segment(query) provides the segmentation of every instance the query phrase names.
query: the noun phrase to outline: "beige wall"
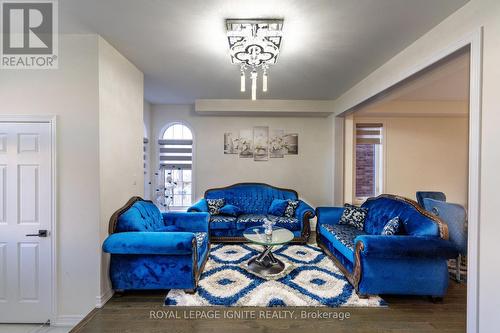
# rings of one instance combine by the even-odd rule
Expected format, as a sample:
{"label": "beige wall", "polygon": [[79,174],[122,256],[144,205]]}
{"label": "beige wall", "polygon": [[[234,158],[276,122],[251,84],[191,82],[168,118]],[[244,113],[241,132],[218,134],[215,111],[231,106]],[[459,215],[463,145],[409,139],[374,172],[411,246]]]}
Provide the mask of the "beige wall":
{"label": "beige wall", "polygon": [[153,188],[150,183],[152,179],[151,175],[153,170],[151,164],[151,153],[152,141],[156,141],[151,137],[152,132],[151,121],[151,105],[148,101],[144,100],[144,105],[143,118],[145,130],[145,136],[148,140],[148,143],[146,145],[146,170],[144,174],[144,199],[151,200],[153,193],[152,194]]}
{"label": "beige wall", "polygon": [[500,96],[499,92],[500,80],[500,68],[498,64],[500,57],[500,0],[471,0],[468,4],[461,8],[415,42],[341,96],[335,103],[334,107],[337,114],[342,112],[365,100],[396,82],[401,75],[412,70],[415,66],[474,31],[483,28],[482,89],[482,132],[481,165],[479,245],[480,260],[479,265],[479,333],[497,332],[499,324],[498,311],[500,307],[500,290],[497,285],[500,280],[500,265],[491,264],[498,262],[497,247],[500,231],[500,223],[498,217],[498,188],[500,188],[500,174],[497,169],[500,164],[500,133],[497,128],[500,121]]}
{"label": "beige wall", "polygon": [[447,196],[447,200],[467,206],[468,166],[468,119],[464,117],[429,118],[415,117],[389,117],[377,118],[359,117],[355,115],[355,122],[377,122],[383,124],[385,170],[383,192],[400,195],[415,200],[415,192],[420,190],[443,191]]}
{"label": "beige wall", "polygon": [[[143,155],[143,139],[144,133],[143,110],[143,74],[105,40],[98,37],[99,112],[99,148],[100,182],[100,236],[101,244],[108,235],[108,226],[111,215],[131,197],[136,195],[143,196],[144,192]],[[101,274],[101,283],[100,300],[109,296],[111,287],[108,275],[109,255],[102,253]]]}
{"label": "beige wall", "polygon": [[[282,187],[295,189],[302,198],[314,206],[329,205],[332,200],[333,190],[332,183],[331,138],[331,123],[325,118],[273,117],[200,116],[194,113],[191,105],[153,105],[153,134],[156,139],[160,136],[161,129],[169,123],[177,121],[184,121],[194,130],[195,142],[195,157],[194,161],[195,175],[195,198],[201,198],[206,189],[241,182],[263,182]],[[270,159],[266,162],[256,162],[251,159],[242,159],[235,155],[224,155],[223,150],[223,136],[225,131],[236,131],[254,126],[267,126],[299,134],[299,154],[295,156],[289,155],[281,159]],[[153,163],[157,165],[157,160]]]}
{"label": "beige wall", "polygon": [[58,318],[52,318],[54,323],[77,321],[94,308],[99,290],[99,269],[98,258],[100,254],[99,223],[99,134],[97,52],[98,43],[96,35],[60,35],[59,47],[60,51],[59,70],[0,70],[0,88],[1,114],[56,115],[57,119],[57,244]]}
{"label": "beige wall", "polygon": [[142,195],[143,187],[142,169],[143,105],[143,82],[142,74],[105,41],[96,35],[60,35],[59,47],[60,55],[59,70],[3,70],[0,76],[1,114],[57,115],[57,257],[57,302],[58,306],[56,317],[51,319],[53,324],[67,324],[76,323],[95,307],[109,288],[106,266],[101,269],[101,243],[106,234],[109,216],[132,195]]}

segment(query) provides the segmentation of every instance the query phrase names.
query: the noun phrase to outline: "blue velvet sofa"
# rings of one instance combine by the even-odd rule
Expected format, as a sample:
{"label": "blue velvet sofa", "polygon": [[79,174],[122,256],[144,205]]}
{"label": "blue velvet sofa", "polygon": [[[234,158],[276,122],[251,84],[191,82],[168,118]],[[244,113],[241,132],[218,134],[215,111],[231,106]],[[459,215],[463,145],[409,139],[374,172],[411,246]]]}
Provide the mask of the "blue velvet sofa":
{"label": "blue velvet sofa", "polygon": [[133,197],[111,217],[109,227],[109,235],[103,245],[103,251],[111,254],[109,271],[113,289],[118,290],[157,289],[184,289],[189,292],[194,292],[197,286],[200,275],[207,260],[210,244],[208,234],[208,225],[209,215],[205,213],[195,213],[175,212],[161,213],[151,201],[146,201],[138,197]]}
{"label": "blue velvet sofa", "polygon": [[[448,239],[448,228],[445,222],[426,211],[413,200],[391,195],[382,195],[368,200],[360,207],[368,209],[363,231],[349,225],[338,223],[345,208],[341,207],[321,207],[316,209],[317,219],[317,243],[341,270],[360,296],[379,294],[424,295],[439,299],[445,295],[448,284],[448,276],[447,259],[455,257],[456,252]],[[397,216],[402,223],[399,234],[389,236],[381,234],[386,222]]]}
{"label": "blue velvet sofa", "polygon": [[[261,183],[239,183],[227,187],[210,189],[205,192],[204,198],[188,209],[188,212],[208,212],[208,208],[206,199],[224,199],[226,204],[234,205],[241,209],[242,213],[236,217],[232,216],[216,215],[210,217],[210,222],[209,226],[210,234],[210,238],[212,242],[245,242],[243,235],[244,229],[262,225],[264,218],[268,217],[277,220],[276,226],[280,227],[284,227],[292,231],[295,237],[292,242],[299,243],[306,243],[310,235],[310,221],[315,215],[315,210],[303,201],[298,199],[298,194],[295,190],[284,189]],[[282,199],[299,200],[300,203],[295,212],[295,216],[290,218],[284,217],[278,217],[268,214],[268,210],[271,204],[274,199]]]}

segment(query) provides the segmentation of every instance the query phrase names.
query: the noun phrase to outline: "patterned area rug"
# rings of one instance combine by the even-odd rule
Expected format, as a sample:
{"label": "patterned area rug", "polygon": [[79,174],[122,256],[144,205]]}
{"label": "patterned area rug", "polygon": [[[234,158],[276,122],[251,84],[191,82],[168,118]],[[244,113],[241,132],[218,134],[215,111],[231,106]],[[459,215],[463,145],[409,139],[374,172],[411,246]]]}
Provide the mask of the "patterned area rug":
{"label": "patterned area rug", "polygon": [[243,244],[231,245],[217,244],[211,248],[209,259],[202,274],[196,294],[187,294],[182,290],[169,290],[165,300],[165,306],[253,306],[262,307],[285,306],[347,307],[375,307],[386,306],[385,302],[379,297],[372,297],[365,299],[360,299],[356,294],[353,288],[335,265],[318,247],[309,245],[288,245],[273,249],[273,254],[293,268],[287,275],[273,279],[264,279],[249,272],[242,267],[246,261],[260,252],[259,246]]}

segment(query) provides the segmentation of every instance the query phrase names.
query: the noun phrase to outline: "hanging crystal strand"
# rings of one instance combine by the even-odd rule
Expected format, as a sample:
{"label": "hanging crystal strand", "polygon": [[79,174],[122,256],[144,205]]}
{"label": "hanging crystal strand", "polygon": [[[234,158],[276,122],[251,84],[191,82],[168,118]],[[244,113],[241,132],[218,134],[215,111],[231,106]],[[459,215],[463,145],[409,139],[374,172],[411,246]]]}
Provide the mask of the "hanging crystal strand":
{"label": "hanging crystal strand", "polygon": [[180,171],[182,169],[179,167],[175,167],[175,165],[173,165],[171,169],[167,170],[167,175],[165,179],[165,199],[166,197],[165,203],[165,207],[166,211],[170,211],[170,206],[172,206],[174,199],[174,189],[177,185],[177,183],[174,179],[174,171],[176,170]]}
{"label": "hanging crystal strand", "polygon": [[268,90],[268,77],[267,68],[266,64],[263,68],[263,73],[262,86],[262,90],[263,92],[267,92]]}
{"label": "hanging crystal strand", "polygon": [[252,100],[256,100],[257,81],[257,75],[258,75],[256,70],[254,69],[251,74],[252,86]]}
{"label": "hanging crystal strand", "polygon": [[170,206],[172,202],[173,198],[173,194],[171,189],[171,185],[173,180],[172,175],[172,170],[168,170],[167,173],[165,185],[165,203],[166,211],[168,211],[170,210]]}
{"label": "hanging crystal strand", "polygon": [[163,176],[164,168],[160,166],[159,170],[155,173],[156,178],[156,182],[155,201],[158,207],[161,211],[163,211],[165,206],[164,205],[165,201],[164,200],[164,184],[162,180]]}
{"label": "hanging crystal strand", "polygon": [[245,86],[245,82],[246,78],[245,77],[245,67],[246,66],[242,65],[240,71],[241,71],[240,80],[240,90],[241,92],[245,92],[246,88]]}

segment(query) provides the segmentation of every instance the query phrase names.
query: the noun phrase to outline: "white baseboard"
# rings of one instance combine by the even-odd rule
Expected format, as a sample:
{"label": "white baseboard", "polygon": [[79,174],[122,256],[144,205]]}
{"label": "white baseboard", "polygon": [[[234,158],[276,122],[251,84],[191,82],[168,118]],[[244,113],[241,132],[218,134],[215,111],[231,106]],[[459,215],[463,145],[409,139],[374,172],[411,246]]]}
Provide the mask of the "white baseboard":
{"label": "white baseboard", "polygon": [[51,326],[56,326],[73,327],[77,325],[84,317],[83,315],[60,315],[62,316],[58,316],[52,321],[51,322]]}
{"label": "white baseboard", "polygon": [[114,290],[113,289],[109,289],[103,294],[99,296],[96,296],[96,308],[102,308],[106,303],[113,295],[114,294]]}
{"label": "white baseboard", "polygon": [[[85,318],[85,315],[61,315],[55,317],[51,322],[51,326],[73,327],[77,325],[81,321]],[[110,289],[100,296],[96,296],[96,307],[99,308],[103,307],[106,302],[113,296],[114,290]]]}

